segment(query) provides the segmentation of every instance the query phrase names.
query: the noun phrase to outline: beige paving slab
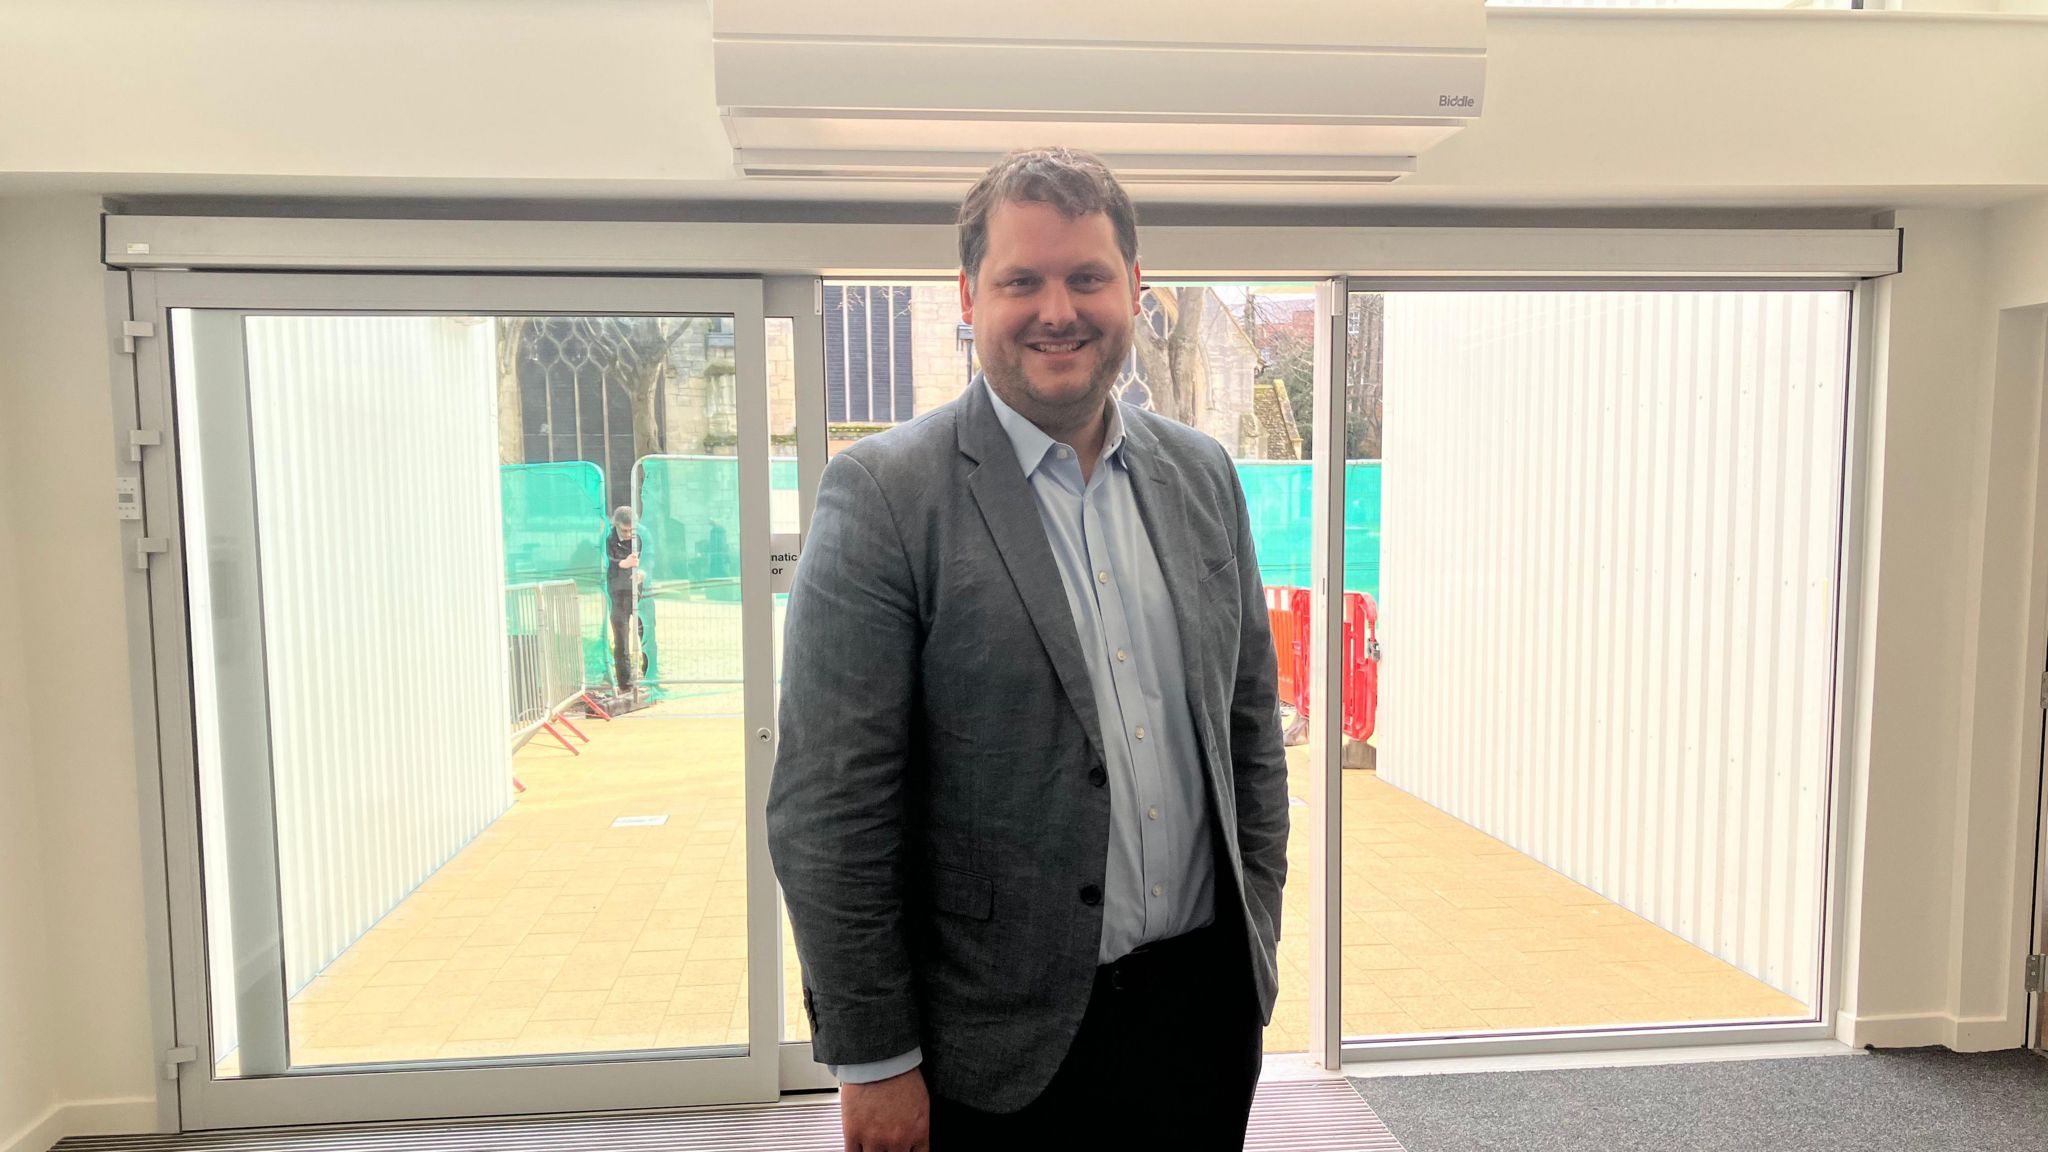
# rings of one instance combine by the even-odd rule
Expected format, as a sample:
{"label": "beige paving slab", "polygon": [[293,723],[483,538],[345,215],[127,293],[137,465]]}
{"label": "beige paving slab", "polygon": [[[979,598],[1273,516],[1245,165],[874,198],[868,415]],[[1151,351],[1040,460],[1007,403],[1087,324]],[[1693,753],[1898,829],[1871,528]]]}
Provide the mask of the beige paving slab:
{"label": "beige paving slab", "polygon": [[[745,1043],[744,731],[736,717],[695,718],[663,709],[587,726],[581,757],[536,741],[514,758],[526,790],[513,807],[295,996],[290,1007],[294,1063],[451,1059]],[[1379,1036],[1806,1016],[1805,1006],[1364,771],[1344,774],[1343,1029],[1348,1036]],[[1308,917],[1304,883],[1284,903],[1281,996],[1266,1039],[1269,1052],[1300,1051],[1307,1042]],[[783,992],[789,1039],[806,1038],[793,940],[785,923]],[[1300,834],[1289,843],[1290,868],[1299,882],[1312,864]],[[1305,797],[1306,749],[1290,749],[1293,794]],[[618,816],[668,815],[660,827],[613,828]]]}

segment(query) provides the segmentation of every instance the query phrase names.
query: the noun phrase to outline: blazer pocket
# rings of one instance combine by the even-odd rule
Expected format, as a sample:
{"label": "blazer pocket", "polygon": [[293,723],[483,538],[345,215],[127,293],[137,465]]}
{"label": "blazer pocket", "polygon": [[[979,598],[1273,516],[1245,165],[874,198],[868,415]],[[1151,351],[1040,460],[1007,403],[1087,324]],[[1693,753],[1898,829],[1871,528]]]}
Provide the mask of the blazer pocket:
{"label": "blazer pocket", "polygon": [[1234,573],[1236,569],[1237,558],[1233,555],[1229,555],[1218,561],[1205,561],[1203,574],[1200,581],[1205,584],[1213,578],[1226,572]]}
{"label": "blazer pocket", "polygon": [[937,910],[977,920],[991,919],[993,898],[993,883],[989,878],[975,874],[936,866],[931,873],[933,903]]}

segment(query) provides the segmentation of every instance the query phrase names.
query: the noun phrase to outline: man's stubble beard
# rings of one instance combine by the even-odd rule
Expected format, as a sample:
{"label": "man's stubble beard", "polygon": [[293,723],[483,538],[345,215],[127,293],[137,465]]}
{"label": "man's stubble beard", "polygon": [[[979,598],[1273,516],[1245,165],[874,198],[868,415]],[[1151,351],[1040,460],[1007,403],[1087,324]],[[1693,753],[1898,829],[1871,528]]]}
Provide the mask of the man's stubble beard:
{"label": "man's stubble beard", "polygon": [[1049,433],[1074,431],[1099,413],[1129,354],[1134,333],[1127,332],[1118,349],[1110,350],[1107,335],[1097,334],[1098,345],[1105,350],[1091,375],[1088,389],[1073,401],[1050,403],[1041,397],[1022,365],[1023,353],[1009,363],[983,362],[983,371],[990,385],[1010,407]]}

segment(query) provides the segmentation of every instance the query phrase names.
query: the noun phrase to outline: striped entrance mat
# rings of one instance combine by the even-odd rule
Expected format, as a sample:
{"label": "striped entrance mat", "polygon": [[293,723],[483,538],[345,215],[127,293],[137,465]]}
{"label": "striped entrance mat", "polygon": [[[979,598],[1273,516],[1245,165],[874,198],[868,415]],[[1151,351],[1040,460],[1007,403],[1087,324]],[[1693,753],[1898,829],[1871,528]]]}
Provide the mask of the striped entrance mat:
{"label": "striped entrance mat", "polygon": [[[842,1152],[837,1101],[827,1096],[816,1101],[660,1114],[533,1118],[214,1132],[184,1135],[75,1138],[58,1143],[57,1152],[529,1152]],[[1270,1081],[1258,1089],[1246,1152],[1404,1152],[1346,1080]]]}
{"label": "striped entrance mat", "polygon": [[1246,1152],[1406,1152],[1348,1081],[1337,1079],[1312,1080],[1263,1082],[1258,1089],[1245,1145]]}

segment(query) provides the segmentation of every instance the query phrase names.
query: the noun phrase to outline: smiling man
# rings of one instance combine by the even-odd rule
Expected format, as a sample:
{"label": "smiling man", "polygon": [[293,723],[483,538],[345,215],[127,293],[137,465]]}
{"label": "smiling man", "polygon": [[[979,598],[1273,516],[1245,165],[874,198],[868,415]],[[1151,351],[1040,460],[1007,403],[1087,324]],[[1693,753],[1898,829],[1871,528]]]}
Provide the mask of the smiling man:
{"label": "smiling man", "polygon": [[827,466],[787,613],[780,742],[768,810],[770,846],[797,940],[815,1054],[838,1076],[848,1152],[966,1152],[1056,1145],[1241,1149],[1273,1001],[1288,814],[1274,659],[1245,502],[1226,452],[1207,436],[1111,397],[1131,345],[1140,286],[1135,211],[1113,175],[1092,155],[1055,147],[1008,154],[968,194],[959,219],[963,318],[973,324],[983,372],[954,403],[849,448]]}

